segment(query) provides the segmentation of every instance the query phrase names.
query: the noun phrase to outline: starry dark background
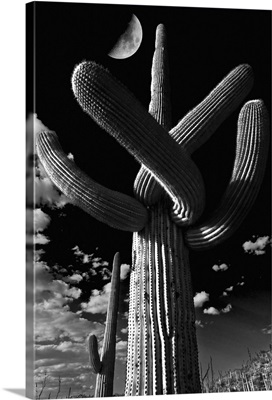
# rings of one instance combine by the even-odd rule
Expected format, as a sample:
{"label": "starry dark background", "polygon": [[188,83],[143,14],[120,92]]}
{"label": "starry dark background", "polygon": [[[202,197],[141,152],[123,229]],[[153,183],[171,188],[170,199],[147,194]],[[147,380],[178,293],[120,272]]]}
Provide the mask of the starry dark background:
{"label": "starry dark background", "polygon": [[[57,132],[61,144],[65,152],[73,154],[76,164],[98,182],[114,190],[133,195],[133,183],[140,165],[111,137],[97,126],[82,110],[75,99],[71,87],[71,77],[74,67],[83,60],[93,60],[103,65],[130,89],[147,109],[150,99],[151,66],[154,48],[155,31],[158,24],[163,23],[167,31],[170,73],[173,126],[208,94],[231,69],[244,62],[252,66],[255,78],[254,86],[245,101],[262,97],[269,111],[271,107],[271,11],[241,10],[154,6],[111,5],[70,3],[39,2],[35,4],[34,45],[30,27],[27,33],[27,114],[34,111],[46,126]],[[220,306],[219,294],[226,288],[244,276],[246,283],[237,294],[237,301],[242,303],[250,293],[270,293],[271,280],[270,255],[256,257],[243,253],[242,244],[256,235],[271,235],[271,173],[269,152],[269,160],[261,190],[252,209],[235,235],[224,243],[209,251],[190,254],[193,283],[195,292],[204,290],[210,294],[210,302],[215,308]],[[114,253],[120,250],[122,262],[131,264],[131,234],[115,230],[100,223],[71,205],[67,205],[63,211],[44,209],[53,219],[45,234],[51,238],[44,256],[48,265],[58,264],[65,267],[71,263],[72,249],[77,243],[85,253],[97,253],[106,260],[112,260]],[[221,125],[218,131],[209,141],[193,154],[193,158],[202,173],[206,189],[206,208],[204,217],[209,215],[217,204],[226,187],[231,174],[235,153],[235,144],[238,114],[239,109]],[[107,54],[127,25],[133,13],[137,16],[143,28],[143,41],[136,54],[125,60],[113,60]],[[211,266],[224,261],[233,266],[226,273],[216,276],[216,283]],[[27,18],[31,27],[32,11],[28,9]]]}

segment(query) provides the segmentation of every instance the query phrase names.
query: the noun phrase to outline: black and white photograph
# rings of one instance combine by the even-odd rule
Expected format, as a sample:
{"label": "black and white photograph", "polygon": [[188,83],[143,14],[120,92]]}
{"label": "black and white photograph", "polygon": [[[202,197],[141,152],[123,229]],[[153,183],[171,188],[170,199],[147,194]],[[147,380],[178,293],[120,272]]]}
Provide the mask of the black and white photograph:
{"label": "black and white photograph", "polygon": [[26,328],[26,396],[34,400],[126,396],[171,395],[272,391],[271,298],[271,10],[183,6],[38,1],[26,3]]}

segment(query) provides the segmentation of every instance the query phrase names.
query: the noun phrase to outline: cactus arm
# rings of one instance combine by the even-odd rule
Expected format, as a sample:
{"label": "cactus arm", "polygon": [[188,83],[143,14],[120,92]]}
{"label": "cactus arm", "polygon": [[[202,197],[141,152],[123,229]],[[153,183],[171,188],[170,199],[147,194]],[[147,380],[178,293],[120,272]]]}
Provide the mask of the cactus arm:
{"label": "cactus arm", "polygon": [[[151,99],[149,107],[149,112],[156,120],[159,124],[169,131],[172,125],[171,120],[170,84],[169,79],[169,70],[167,49],[166,36],[166,32],[163,24],[159,24],[156,30],[155,50],[152,63],[151,76]],[[135,197],[143,203],[148,205],[155,204],[159,199],[163,193],[163,189],[157,182],[153,175],[142,165],[135,179],[134,188]]]}
{"label": "cactus arm", "polygon": [[83,110],[89,114],[99,125],[114,137],[131,154],[141,163],[152,172],[158,181],[170,196],[174,203],[173,213],[175,222],[180,224],[187,225],[194,222],[201,214],[203,209],[205,192],[202,177],[197,167],[186,153],[139,103],[133,95],[106,70],[94,62],[83,62],[75,68],[72,79],[72,86],[76,97]]}
{"label": "cactus arm", "polygon": [[89,359],[90,363],[91,371],[96,374],[99,373],[102,367],[98,351],[98,348],[97,339],[95,335],[91,335],[88,337],[88,341]]}
{"label": "cactus arm", "polygon": [[238,106],[250,91],[253,85],[253,75],[252,68],[246,64],[241,64],[235,68],[211,91],[209,95],[182,119],[169,133],[180,145],[184,146],[189,154],[191,154],[207,141],[220,125]]}
{"label": "cactus arm", "polygon": [[168,57],[166,37],[166,33],[164,25],[160,23],[156,30],[156,34],[155,49],[152,63],[151,76],[151,100],[149,106],[149,112],[158,122],[161,125],[168,131],[171,127],[171,119],[172,121],[171,113],[170,90]]}
{"label": "cactus arm", "polygon": [[[176,126],[169,131],[169,134],[175,139],[177,143],[184,147],[190,155],[208,140],[226,118],[232,113],[251,90],[253,83],[253,75],[252,68],[246,64],[241,64],[232,70],[210,93],[203,101],[192,110],[186,114]],[[151,205],[157,202],[161,194],[161,190],[154,179],[146,169],[142,167],[137,176],[134,185],[134,189],[136,197],[146,204]],[[165,68],[167,72],[169,68]],[[168,124],[168,130],[170,129]]]}
{"label": "cactus arm", "polygon": [[108,397],[113,395],[113,385],[116,342],[116,337],[117,321],[119,300],[120,278],[120,254],[116,253],[114,257],[111,284],[111,290],[108,305],[105,331],[101,357],[102,368],[100,372],[97,376],[96,384],[95,397]]}
{"label": "cactus arm", "polygon": [[259,191],[264,174],[269,144],[269,133],[268,114],[263,102],[260,100],[254,100],[246,103],[239,113],[235,163],[230,182],[218,208],[214,213],[210,220],[198,226],[188,229],[186,236],[187,243],[190,248],[197,250],[209,248],[220,243],[229,237],[238,228],[250,209]]}
{"label": "cactus arm", "polygon": [[129,231],[137,231],[143,228],[147,219],[147,211],[143,205],[135,199],[124,194],[108,189],[91,179],[75,165],[76,164],[67,158],[60,145],[55,132],[49,131],[41,131],[37,138],[37,151],[40,159],[47,173],[54,184],[69,198],[77,205],[96,219],[118,229]]}

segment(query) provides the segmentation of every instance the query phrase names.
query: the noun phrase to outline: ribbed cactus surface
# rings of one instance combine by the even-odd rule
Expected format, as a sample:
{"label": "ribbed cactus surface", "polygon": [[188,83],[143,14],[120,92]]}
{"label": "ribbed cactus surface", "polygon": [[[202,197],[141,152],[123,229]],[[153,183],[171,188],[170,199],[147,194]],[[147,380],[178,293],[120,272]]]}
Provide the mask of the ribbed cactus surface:
{"label": "ribbed cactus surface", "polygon": [[[128,90],[104,68],[96,63],[86,61],[76,66],[72,78],[72,87],[76,98],[80,105],[97,123],[117,140],[141,165],[134,184],[134,198],[108,190],[90,179],[64,155],[53,132],[41,132],[37,140],[38,153],[47,172],[56,185],[79,206],[99,220],[119,229],[133,231],[132,267],[130,287],[126,389],[125,395],[170,394],[200,392],[194,306],[188,254],[190,248],[197,250],[208,248],[225,240],[239,227],[258,194],[266,164],[269,135],[267,110],[261,100],[248,101],[241,110],[238,120],[236,154],[231,179],[218,207],[206,222],[196,225],[205,205],[205,190],[200,171],[190,157],[192,153],[208,140],[221,124],[238,106],[249,92],[253,84],[253,72],[249,65],[243,64],[236,67],[217,85],[203,101],[185,115],[175,127],[171,128],[170,90],[166,35],[163,25],[157,27],[151,78],[151,99],[148,112]],[[98,372],[96,396],[105,396],[103,368],[109,373],[110,369],[105,364],[106,350],[103,346],[102,360],[95,351],[97,343],[95,338],[90,337],[89,346],[94,352],[90,358],[93,370]],[[108,335],[104,345],[110,342]]]}
{"label": "ribbed cactus surface", "polygon": [[114,372],[116,347],[116,335],[118,311],[120,283],[120,254],[116,253],[114,257],[113,264],[110,295],[108,305],[106,322],[103,345],[100,357],[99,357],[97,340],[96,336],[91,334],[88,339],[89,356],[90,364],[92,372],[97,374],[95,393],[95,397],[108,397],[113,395]]}
{"label": "ribbed cactus surface", "polygon": [[213,213],[210,219],[201,224],[189,229],[186,234],[187,242],[191,249],[201,250],[218,244],[225,240],[232,235],[234,231],[238,228],[254,202],[259,192],[265,170],[269,145],[269,127],[268,114],[266,108],[262,100],[254,100],[248,102],[243,106],[239,115],[237,131],[236,150],[235,160],[231,178],[226,190],[218,207]]}
{"label": "ribbed cactus surface", "polygon": [[125,395],[171,394],[201,392],[198,368],[198,354],[195,329],[195,315],[192,292],[192,286],[188,256],[188,251],[183,242],[183,234],[181,229],[173,223],[167,210],[168,203],[162,200],[157,206],[151,206],[149,224],[141,231],[133,234],[133,268],[131,272],[129,313],[128,328],[127,375]]}
{"label": "ribbed cactus surface", "polygon": [[202,177],[197,167],[180,145],[176,143],[162,126],[146,111],[135,97],[116,79],[104,68],[94,62],[85,61],[75,68],[72,79],[72,85],[76,98],[82,107],[101,127],[105,129],[141,163],[154,173],[158,181],[172,199],[174,204],[173,213],[178,223],[187,225],[195,221],[203,212],[205,192]]}
{"label": "ribbed cactus surface", "polygon": [[114,228],[129,231],[137,231],[143,228],[147,220],[147,210],[140,202],[133,198],[124,194],[109,189],[92,180],[71,161],[63,151],[59,143],[56,133],[51,131],[41,131],[37,138],[37,153],[48,175],[56,186],[79,207],[100,221],[106,223]]}

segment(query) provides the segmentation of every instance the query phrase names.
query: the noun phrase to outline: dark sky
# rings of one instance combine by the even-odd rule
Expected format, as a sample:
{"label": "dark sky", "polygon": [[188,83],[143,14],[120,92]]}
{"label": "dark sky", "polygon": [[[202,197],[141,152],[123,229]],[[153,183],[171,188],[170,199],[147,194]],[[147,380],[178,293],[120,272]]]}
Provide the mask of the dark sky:
{"label": "dark sky", "polygon": [[[72,153],[76,164],[98,182],[114,190],[133,195],[133,183],[139,169],[138,163],[111,137],[97,126],[82,110],[75,99],[71,87],[71,76],[75,65],[84,60],[93,60],[105,66],[134,93],[147,109],[150,98],[151,63],[154,49],[155,30],[158,24],[163,23],[167,31],[173,120],[173,126],[207,95],[231,69],[242,63],[249,63],[254,70],[255,84],[245,101],[262,97],[269,111],[271,107],[271,61],[271,11],[186,8],[180,7],[73,4],[38,2],[35,8],[35,93],[33,106],[31,90],[28,90],[27,113],[36,112],[40,120],[49,128],[56,131],[65,153]],[[253,207],[237,232],[226,242],[209,251],[190,254],[192,276],[195,294],[204,291],[210,295],[204,308],[213,307],[221,311],[231,303],[231,310],[215,315],[203,314],[203,308],[196,308],[197,320],[202,322],[197,329],[201,363],[205,369],[211,355],[216,371],[240,366],[243,360],[247,358],[247,346],[254,351],[268,347],[269,336],[262,331],[270,325],[270,246],[266,247],[264,255],[246,254],[242,246],[247,241],[255,242],[258,237],[270,236],[271,216],[270,209],[271,199],[270,154],[262,188]],[[42,209],[52,220],[44,233],[51,241],[44,248],[43,261],[51,267],[56,264],[65,267],[74,262],[72,249],[77,245],[86,254],[95,254],[110,263],[116,251],[120,251],[122,263],[131,264],[131,234],[115,230],[100,223],[72,205],[66,205],[62,210],[49,208],[45,205]],[[239,109],[222,124],[211,139],[192,155],[202,174],[205,183],[207,199],[206,215],[212,212],[225,189],[231,174],[235,151],[236,128]],[[122,60],[111,59],[107,54],[127,25],[133,13],[141,22],[143,33],[143,41],[138,51],[132,57]],[[228,270],[215,272],[211,267],[227,263]],[[31,69],[29,63],[27,81],[31,87]],[[228,296],[221,295],[229,287]],[[116,387],[121,392],[122,383]],[[30,63],[30,41],[28,59]]]}

